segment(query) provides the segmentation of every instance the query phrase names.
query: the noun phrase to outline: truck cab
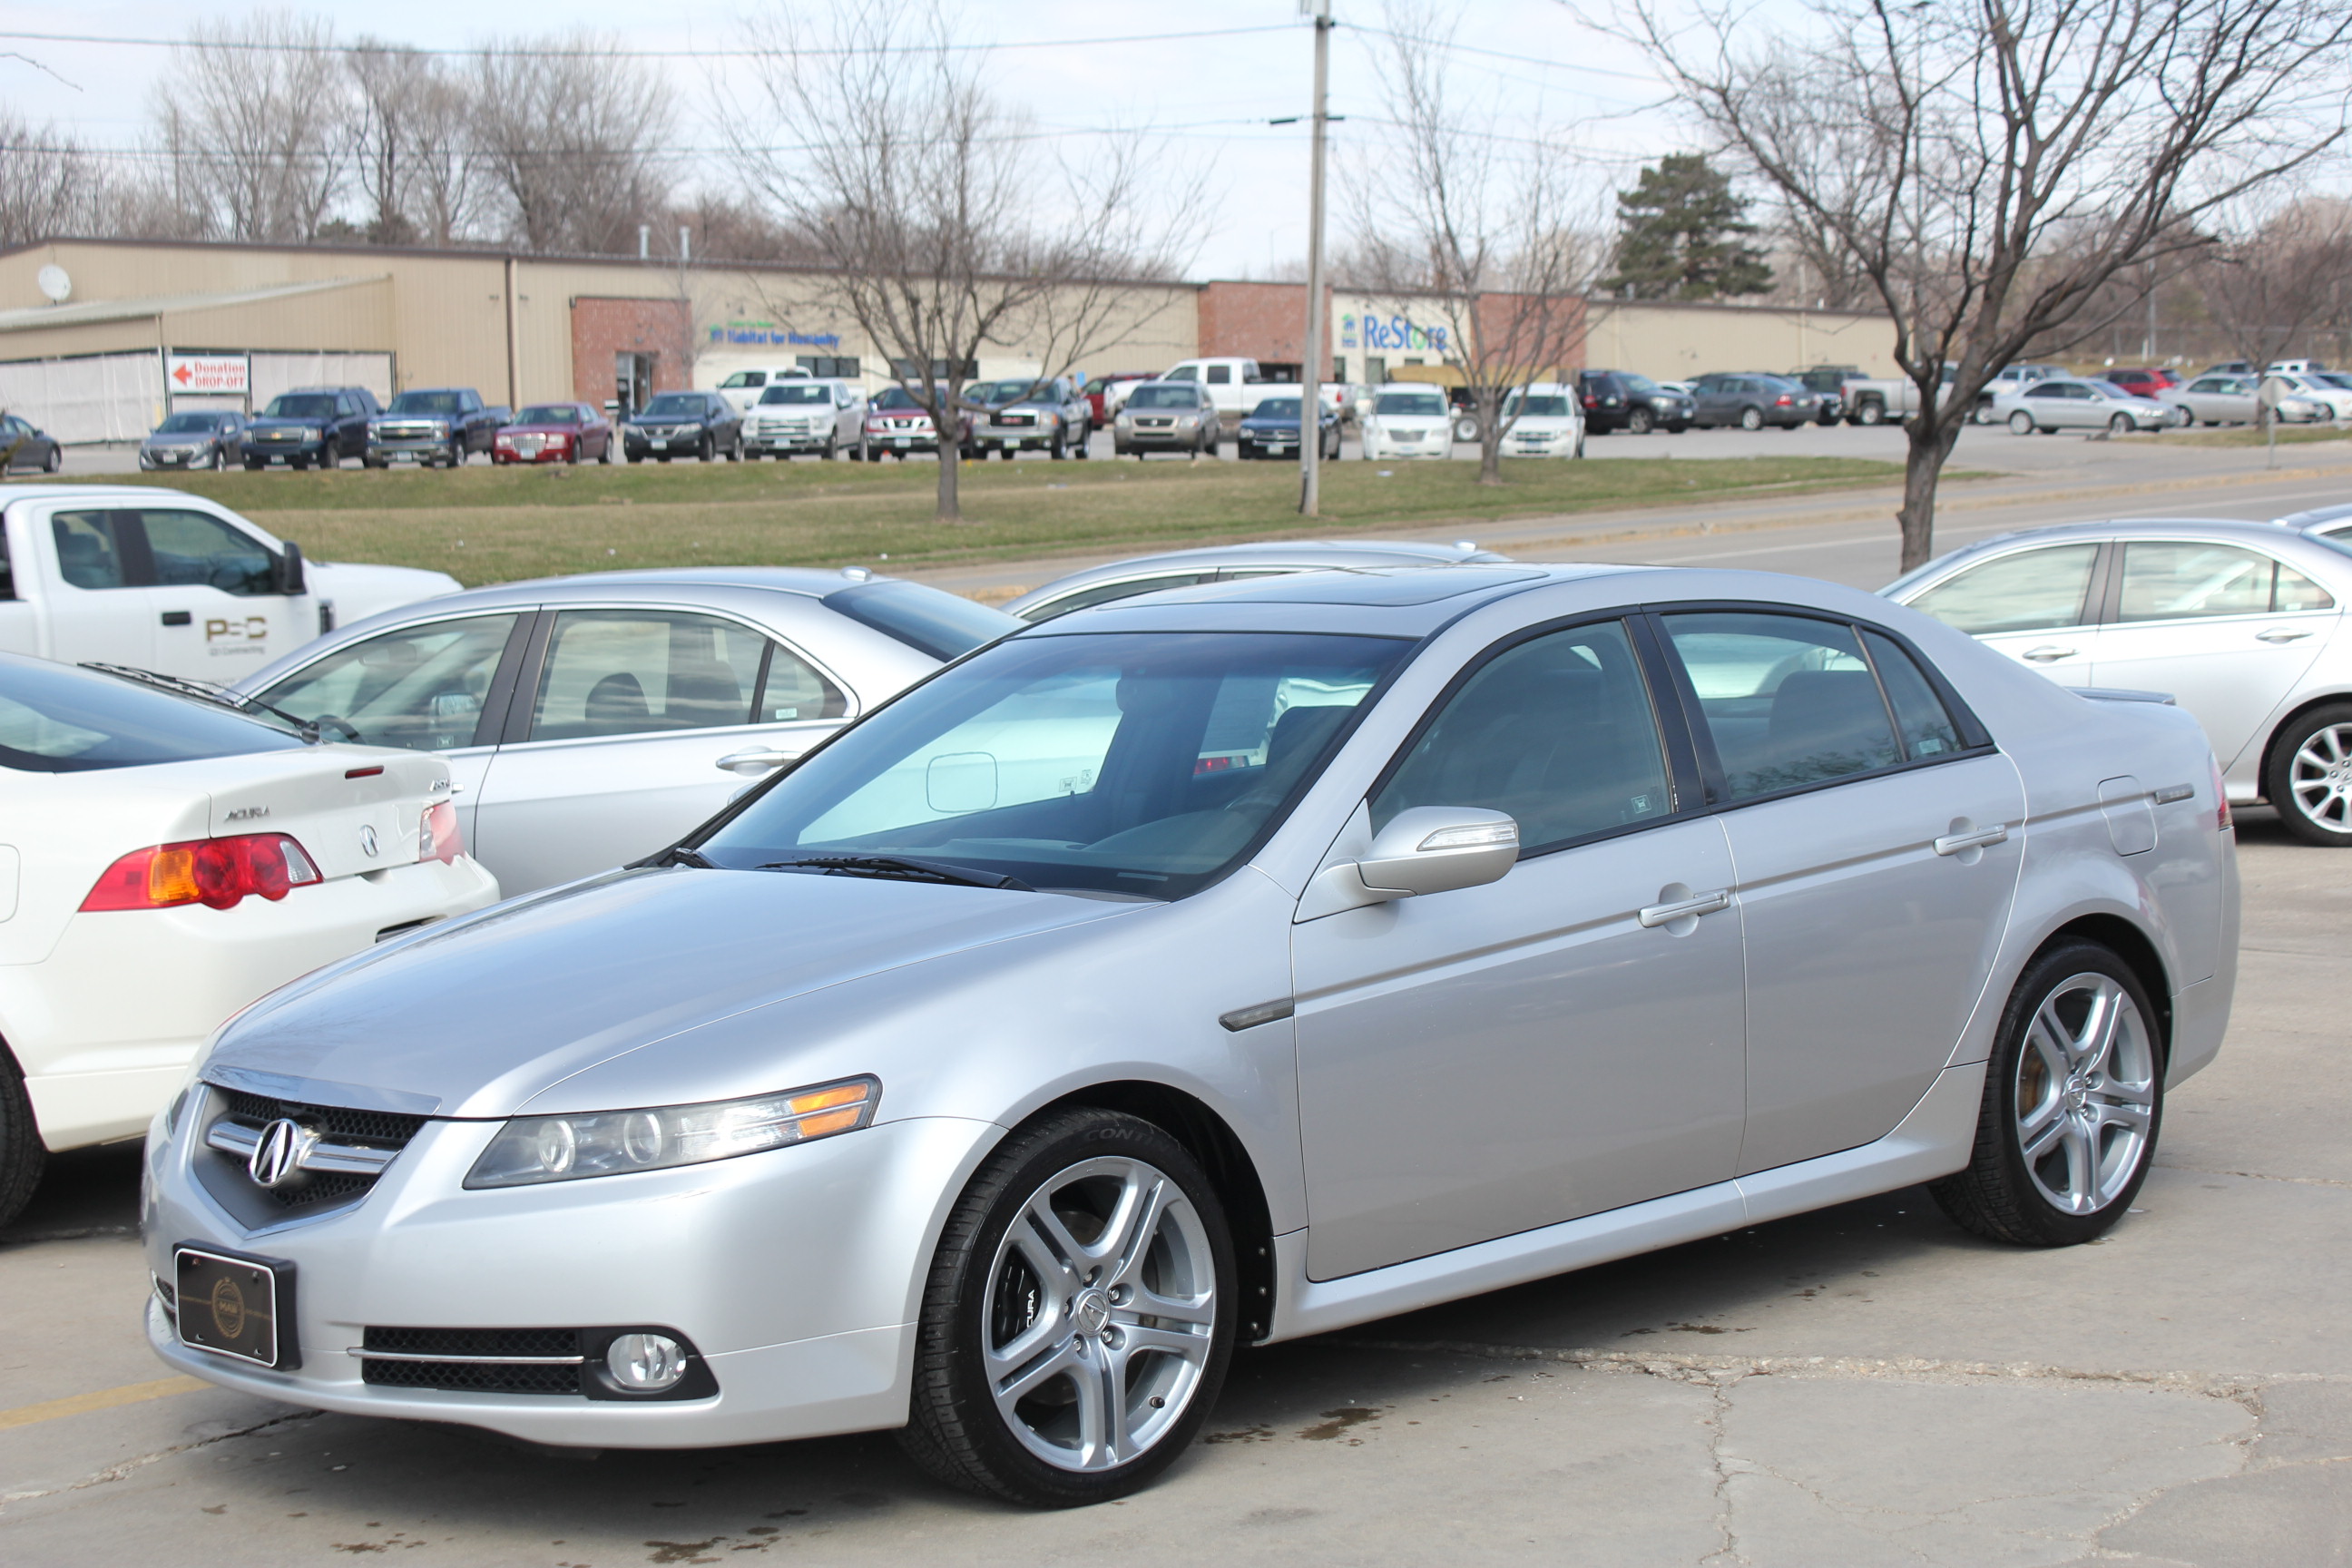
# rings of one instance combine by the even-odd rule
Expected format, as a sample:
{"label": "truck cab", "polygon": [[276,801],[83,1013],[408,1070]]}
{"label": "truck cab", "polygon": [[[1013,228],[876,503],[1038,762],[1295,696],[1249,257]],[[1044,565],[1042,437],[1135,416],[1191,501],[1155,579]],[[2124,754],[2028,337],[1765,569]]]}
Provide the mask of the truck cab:
{"label": "truck cab", "polygon": [[336,624],[459,589],[446,574],[399,567],[305,563],[299,546],[279,540],[231,510],[203,499],[153,486],[0,486],[0,650],[75,663],[118,663],[190,679],[230,683],[312,639]]}

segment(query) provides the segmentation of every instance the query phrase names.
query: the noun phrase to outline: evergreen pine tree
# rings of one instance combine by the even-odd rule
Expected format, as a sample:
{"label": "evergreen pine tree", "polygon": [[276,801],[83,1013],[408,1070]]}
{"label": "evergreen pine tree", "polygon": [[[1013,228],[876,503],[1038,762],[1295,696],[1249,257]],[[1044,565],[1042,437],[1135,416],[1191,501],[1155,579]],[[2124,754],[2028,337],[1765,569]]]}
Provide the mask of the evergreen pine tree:
{"label": "evergreen pine tree", "polygon": [[1635,189],[1619,192],[1618,211],[1621,226],[1616,273],[1603,287],[1642,300],[1704,300],[1763,292],[1771,286],[1772,275],[1760,252],[1744,241],[1758,226],[1744,220],[1750,201],[1734,195],[1728,175],[1711,168],[1702,153],[1670,154],[1641,172]]}

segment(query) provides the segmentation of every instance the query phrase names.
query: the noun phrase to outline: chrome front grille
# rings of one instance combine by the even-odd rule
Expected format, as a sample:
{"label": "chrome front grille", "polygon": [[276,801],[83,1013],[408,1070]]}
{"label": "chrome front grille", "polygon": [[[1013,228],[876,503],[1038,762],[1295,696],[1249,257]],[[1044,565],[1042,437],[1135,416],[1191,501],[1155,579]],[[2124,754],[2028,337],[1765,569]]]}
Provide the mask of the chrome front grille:
{"label": "chrome front grille", "polygon": [[[206,1130],[203,1142],[215,1158],[199,1157],[195,1170],[208,1189],[250,1224],[265,1224],[296,1211],[321,1212],[360,1201],[425,1123],[423,1116],[287,1101],[232,1089],[214,1089],[221,1108]],[[288,1152],[289,1168],[276,1186],[264,1185],[252,1174],[255,1157],[274,1123],[291,1122],[298,1131]]]}

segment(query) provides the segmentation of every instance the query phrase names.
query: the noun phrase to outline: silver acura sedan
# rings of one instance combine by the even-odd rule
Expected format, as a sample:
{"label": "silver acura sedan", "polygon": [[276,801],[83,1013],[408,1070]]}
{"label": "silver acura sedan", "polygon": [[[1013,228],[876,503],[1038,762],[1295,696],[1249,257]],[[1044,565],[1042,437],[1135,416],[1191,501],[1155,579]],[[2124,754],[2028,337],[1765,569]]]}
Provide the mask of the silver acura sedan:
{"label": "silver acura sedan", "polygon": [[617,572],[509,584],[434,598],[346,626],[253,674],[236,688],[340,739],[436,752],[448,762],[464,840],[510,896],[615,867],[665,847],[757,779],[947,661],[1023,625],[998,611],[927,586],[865,572],[735,567]]}
{"label": "silver acura sedan", "polygon": [[953,662],[643,865],[452,921],[296,983],[238,1017],[149,1134],[143,1236],[155,1282],[146,1331],[173,1367],[300,1406],[481,1426],[548,1444],[685,1447],[897,1427],[914,1458],[953,1485],[1038,1506],[1116,1499],[1177,1460],[1211,1410],[1234,1345],[1314,1333],[1925,1181],[1968,1230],[2029,1247],[2089,1241],[2124,1215],[2151,1161],[2167,1090],[2214,1058],[2231,1005],[2238,929],[2233,837],[2204,739],[2178,708],[2069,693],[1947,626],[1864,593],[1761,573],[1472,563],[1219,583],[1062,616]]}

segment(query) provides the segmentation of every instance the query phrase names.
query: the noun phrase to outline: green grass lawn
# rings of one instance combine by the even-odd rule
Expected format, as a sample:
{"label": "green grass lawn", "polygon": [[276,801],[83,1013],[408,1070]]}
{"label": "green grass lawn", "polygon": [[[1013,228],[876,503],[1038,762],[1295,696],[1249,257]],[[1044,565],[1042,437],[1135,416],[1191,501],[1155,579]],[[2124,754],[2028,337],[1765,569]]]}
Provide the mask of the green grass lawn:
{"label": "green grass lawn", "polygon": [[674,564],[932,564],[1097,550],[1112,552],[1258,537],[1331,536],[1422,523],[1444,535],[1489,521],[1898,482],[1899,465],[1843,458],[1789,458],[1507,460],[1505,487],[1481,489],[1471,462],[1338,463],[1324,468],[1321,518],[1310,523],[1297,517],[1297,470],[1292,463],[1045,461],[968,465],[962,479],[963,523],[934,521],[936,471],[928,461],[867,465],[817,462],[370,470],[122,476],[210,497],[302,545],[310,558],[437,567],[472,584],[595,569]]}

